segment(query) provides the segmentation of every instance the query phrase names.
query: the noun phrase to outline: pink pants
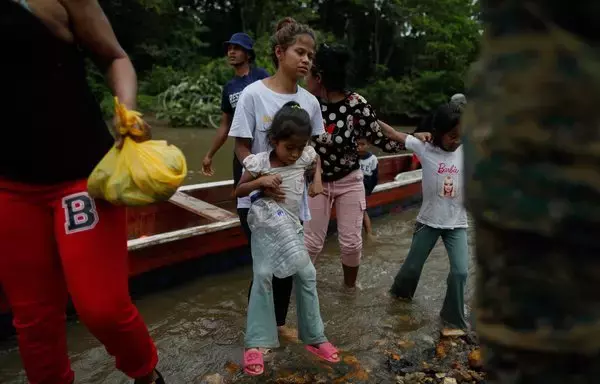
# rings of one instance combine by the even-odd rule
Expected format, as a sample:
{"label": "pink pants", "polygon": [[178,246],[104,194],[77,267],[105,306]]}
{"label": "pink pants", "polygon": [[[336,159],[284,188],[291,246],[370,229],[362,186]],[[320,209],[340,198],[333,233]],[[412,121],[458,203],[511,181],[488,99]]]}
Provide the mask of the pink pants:
{"label": "pink pants", "polygon": [[340,246],[342,263],[346,266],[353,267],[359,266],[362,253],[362,229],[364,212],[366,208],[365,192],[362,172],[358,170],[337,181],[324,183],[324,194],[309,199],[309,206],[312,219],[305,223],[305,244],[314,264],[317,257],[322,250],[326,237],[332,209],[335,204],[337,218],[338,238]]}

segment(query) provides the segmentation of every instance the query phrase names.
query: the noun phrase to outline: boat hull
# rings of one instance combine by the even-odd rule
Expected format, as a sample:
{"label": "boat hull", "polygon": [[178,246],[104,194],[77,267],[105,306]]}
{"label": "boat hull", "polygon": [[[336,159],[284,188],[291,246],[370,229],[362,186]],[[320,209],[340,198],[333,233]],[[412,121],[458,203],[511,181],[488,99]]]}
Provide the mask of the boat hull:
{"label": "boat hull", "polygon": [[[234,216],[222,221],[213,222],[167,202],[145,207],[128,209],[128,214],[130,281],[133,296],[176,284],[188,278],[196,278],[204,274],[221,272],[251,262],[247,241],[242,230],[238,219]],[[370,215],[374,217],[393,211],[401,210],[419,202],[421,198],[421,171],[406,172],[407,177],[394,182],[393,177],[407,169],[409,163],[407,156],[391,156],[380,160],[380,168],[383,172],[383,183],[377,186],[373,193],[367,197],[367,205]],[[235,200],[232,196],[232,181],[183,186],[179,191],[228,211],[235,211]],[[0,338],[12,333],[6,319],[8,312],[8,307],[0,289]],[[335,209],[333,210],[330,230],[335,231]]]}

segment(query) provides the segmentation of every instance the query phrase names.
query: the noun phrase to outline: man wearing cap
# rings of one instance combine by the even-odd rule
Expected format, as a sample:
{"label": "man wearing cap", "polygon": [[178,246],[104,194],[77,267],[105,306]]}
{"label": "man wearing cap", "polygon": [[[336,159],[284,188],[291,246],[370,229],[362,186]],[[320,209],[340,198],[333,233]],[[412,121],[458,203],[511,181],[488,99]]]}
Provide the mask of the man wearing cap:
{"label": "man wearing cap", "polygon": [[[255,81],[263,79],[269,76],[268,72],[265,69],[252,66],[255,58],[255,53],[253,49],[254,43],[250,36],[244,33],[235,33],[224,44],[227,54],[228,61],[235,71],[235,77],[226,84],[223,89],[221,107],[222,113],[221,122],[210,149],[203,160],[203,174],[207,176],[211,176],[215,173],[212,167],[212,159],[217,151],[223,146],[227,139],[237,102],[244,88]],[[234,187],[238,183],[241,177],[243,167],[234,154],[233,157],[233,165]]]}

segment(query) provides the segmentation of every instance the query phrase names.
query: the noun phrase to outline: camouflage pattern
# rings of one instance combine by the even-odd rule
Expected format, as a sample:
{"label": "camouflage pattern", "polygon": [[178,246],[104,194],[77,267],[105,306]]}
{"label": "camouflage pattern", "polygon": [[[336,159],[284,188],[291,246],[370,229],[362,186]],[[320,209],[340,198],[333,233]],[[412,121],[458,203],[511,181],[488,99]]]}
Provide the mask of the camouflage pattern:
{"label": "camouflage pattern", "polygon": [[486,357],[486,371],[488,371],[485,382],[487,384],[569,384],[597,384],[600,380],[600,367],[598,363],[600,355],[596,354],[585,355],[572,353],[553,353],[525,350],[520,350],[498,344],[489,343],[483,348],[483,353]]}
{"label": "camouflage pattern", "polygon": [[472,68],[463,126],[465,133],[466,203],[476,223],[476,254],[478,269],[476,302],[477,330],[485,349],[490,383],[600,383],[600,51],[597,38],[590,32],[600,27],[599,2],[535,1],[481,1],[486,27],[480,59]]}

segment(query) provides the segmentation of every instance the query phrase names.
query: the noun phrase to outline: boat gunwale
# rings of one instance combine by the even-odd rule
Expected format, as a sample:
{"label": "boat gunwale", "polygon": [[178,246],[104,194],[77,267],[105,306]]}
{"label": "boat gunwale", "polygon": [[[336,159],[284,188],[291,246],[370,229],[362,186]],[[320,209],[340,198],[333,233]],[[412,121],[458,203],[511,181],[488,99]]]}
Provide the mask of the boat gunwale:
{"label": "boat gunwale", "polygon": [[[135,251],[149,247],[172,242],[188,238],[207,234],[240,226],[239,218],[229,220],[216,222],[167,232],[136,239],[128,240],[128,251]],[[412,171],[402,172],[404,174],[414,174],[413,177],[395,181],[392,181],[377,185],[373,191],[373,194],[384,192],[420,182],[422,181],[422,169]],[[182,192],[189,191],[194,191],[213,187],[224,186],[233,184],[233,180],[226,180],[217,182],[195,184],[182,187],[178,190]]]}
{"label": "boat gunwale", "polygon": [[[178,191],[181,192],[194,191],[219,187],[229,186],[233,185],[233,180],[232,179],[228,180],[225,180],[213,182],[200,183],[196,184],[186,185],[179,188]],[[407,157],[412,157],[412,153],[407,153],[405,154],[401,154],[381,156],[376,157],[381,161],[385,159]]]}

